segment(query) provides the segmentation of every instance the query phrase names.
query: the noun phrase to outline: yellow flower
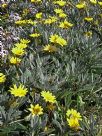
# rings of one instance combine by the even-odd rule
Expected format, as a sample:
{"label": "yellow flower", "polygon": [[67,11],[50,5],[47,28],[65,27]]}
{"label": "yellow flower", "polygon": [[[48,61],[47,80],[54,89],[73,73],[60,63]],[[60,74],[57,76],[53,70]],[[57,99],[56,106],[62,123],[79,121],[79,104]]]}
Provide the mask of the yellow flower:
{"label": "yellow flower", "polygon": [[39,107],[39,104],[36,104],[35,106],[31,104],[29,110],[31,112],[33,116],[37,116],[43,114],[43,109],[40,105]]}
{"label": "yellow flower", "polygon": [[24,39],[20,39],[20,42],[24,44],[26,44],[30,43],[30,40]]}
{"label": "yellow flower", "polygon": [[40,12],[35,15],[37,19],[43,18],[42,17],[42,12]]}
{"label": "yellow flower", "polygon": [[1,5],[2,8],[6,8],[7,6],[7,4],[5,3]]}
{"label": "yellow flower", "polygon": [[27,44],[21,43],[17,43],[14,45],[18,48],[25,49],[27,46]]}
{"label": "yellow flower", "polygon": [[51,16],[47,19],[45,19],[44,24],[51,24],[57,21],[57,17]]}
{"label": "yellow flower", "polygon": [[64,18],[68,16],[64,13],[60,13],[59,16],[60,18]]}
{"label": "yellow flower", "polygon": [[27,9],[23,9],[23,11],[22,16],[26,16],[29,12],[31,10]]}
{"label": "yellow flower", "polygon": [[84,20],[88,22],[94,21],[93,20],[93,18],[91,17],[85,17]]}
{"label": "yellow flower", "polygon": [[67,45],[67,44],[66,40],[59,36],[55,34],[53,35],[51,35],[50,39],[49,37],[50,41],[50,42],[55,43],[56,45],[56,43],[62,46]]}
{"label": "yellow flower", "polygon": [[55,1],[54,4],[57,4],[62,7],[66,5],[66,1],[60,0],[59,1]]}
{"label": "yellow flower", "polygon": [[34,37],[39,37],[41,35],[38,33],[32,33],[34,34],[30,34],[30,37],[36,38]]}
{"label": "yellow flower", "polygon": [[0,83],[4,83],[6,79],[6,76],[2,73],[0,73]]}
{"label": "yellow flower", "polygon": [[91,0],[89,1],[93,4],[97,4],[97,0]]}
{"label": "yellow flower", "polygon": [[63,12],[63,10],[61,9],[56,9],[54,10],[56,14],[64,13]]}
{"label": "yellow flower", "polygon": [[67,29],[68,28],[72,27],[73,25],[73,24],[65,20],[65,21],[60,23],[59,27]]}
{"label": "yellow flower", "polygon": [[52,24],[53,23],[51,18],[47,18],[49,19],[45,19],[44,24]]}
{"label": "yellow flower", "polygon": [[63,46],[67,45],[67,41],[61,37],[60,36],[57,40],[57,43],[62,46]]}
{"label": "yellow flower", "polygon": [[82,9],[86,7],[86,6],[85,2],[81,3],[79,3],[75,6],[79,9]]}
{"label": "yellow flower", "polygon": [[30,19],[28,20],[26,20],[26,24],[30,24],[35,26],[37,23],[37,21],[34,21]]}
{"label": "yellow flower", "polygon": [[46,45],[43,49],[44,51],[53,52],[57,51],[57,48],[54,46],[47,44],[49,45]]}
{"label": "yellow flower", "polygon": [[19,88],[18,86],[17,88],[16,84],[14,84],[12,89],[12,86],[9,91],[11,91],[9,92],[15,96],[15,97],[19,96],[17,97],[24,97],[27,93],[27,91],[28,93],[27,88],[24,87],[24,85],[20,84]]}
{"label": "yellow flower", "polygon": [[99,1],[98,3],[101,7],[102,6],[102,2]]}
{"label": "yellow flower", "polygon": [[27,20],[17,20],[19,21],[15,21],[15,24],[19,25],[23,25],[27,24]]}
{"label": "yellow flower", "polygon": [[11,57],[10,59],[10,63],[13,64],[19,64],[21,61],[22,60],[16,57]]}
{"label": "yellow flower", "polygon": [[12,49],[12,53],[16,55],[21,56],[25,54],[25,53],[24,49],[16,47],[15,47],[13,48]]}
{"label": "yellow flower", "polygon": [[52,95],[52,93],[48,91],[43,91],[42,90],[41,95],[44,99],[46,102],[52,103],[56,103],[56,99],[54,95]]}
{"label": "yellow flower", "polygon": [[50,41],[50,42],[55,43],[57,43],[57,41],[59,37],[57,34],[53,34],[55,35],[51,35],[50,39],[49,37]]}
{"label": "yellow flower", "polygon": [[80,114],[80,113],[73,109],[69,110],[71,109],[67,110],[66,116],[68,117],[66,118],[77,118],[78,120],[82,120],[82,118]]}
{"label": "yellow flower", "polygon": [[33,3],[41,2],[41,0],[31,0],[32,4]]}
{"label": "yellow flower", "polygon": [[71,118],[69,119],[67,118],[68,125],[73,129],[78,130],[80,126],[79,121],[77,118]]}
{"label": "yellow flower", "polygon": [[89,32],[85,32],[85,36],[87,37],[91,37],[92,35],[92,31],[87,31]]}
{"label": "yellow flower", "polygon": [[55,16],[50,16],[50,17],[53,23],[54,22],[55,22],[59,19]]}

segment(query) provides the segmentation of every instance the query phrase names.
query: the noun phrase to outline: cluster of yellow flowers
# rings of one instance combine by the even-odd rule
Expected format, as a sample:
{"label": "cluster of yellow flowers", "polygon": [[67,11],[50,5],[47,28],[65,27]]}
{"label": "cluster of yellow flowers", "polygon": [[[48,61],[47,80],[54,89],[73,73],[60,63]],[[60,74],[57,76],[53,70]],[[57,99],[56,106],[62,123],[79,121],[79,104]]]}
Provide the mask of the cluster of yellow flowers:
{"label": "cluster of yellow flowers", "polygon": [[[39,39],[43,36],[43,33],[44,32],[40,32],[42,29],[40,31],[40,27],[45,28],[43,29],[49,28],[44,34],[46,34],[46,38],[47,40],[43,43],[45,44],[43,47],[42,51],[48,52],[52,53],[58,51],[59,48],[63,48],[68,45],[68,41],[69,41],[70,44],[70,39],[68,40],[67,36],[65,38],[65,34],[67,35],[67,33],[77,25],[78,24],[73,22],[75,21],[71,21],[70,13],[68,12],[67,11],[65,7],[69,6],[68,8],[70,8],[68,1],[66,0],[48,0],[53,6],[51,13],[43,13],[47,11],[42,10],[38,10],[38,12],[33,15],[32,19],[27,19],[30,17],[26,17],[27,15],[32,9],[28,8],[23,10],[21,20],[14,21],[17,26],[19,25],[22,26],[31,26],[33,31],[35,32],[30,32],[29,36],[30,38],[38,40],[38,44],[41,43]],[[74,5],[73,1],[71,6],[75,8],[75,10],[81,15],[82,13],[82,25],[87,24],[91,24],[98,23],[95,16],[92,16],[88,10],[91,11],[89,5],[91,5],[91,7],[96,7],[98,6],[101,10],[102,6],[102,2],[97,0],[83,0],[79,1]],[[14,46],[11,50],[12,54],[9,59],[10,63],[14,65],[20,64],[22,60],[22,56],[26,53],[26,47],[27,49],[29,42],[30,44],[30,40],[26,39],[20,39],[20,42],[14,44]],[[80,122],[82,119],[82,117],[80,113],[73,109],[68,109],[66,113],[66,117],[67,123],[71,129],[77,130],[80,129]],[[48,109],[53,110],[55,107],[57,102],[56,99],[55,95],[54,95],[49,91],[42,91],[40,94],[43,99],[42,101],[44,101]],[[14,84],[12,88],[11,86],[9,92],[15,97],[24,97],[28,94],[28,89],[22,84],[18,85]],[[28,109],[31,112],[32,116],[38,116],[44,114],[44,108],[41,104],[41,103],[34,104],[32,103]],[[30,4],[35,6],[40,5],[44,2],[41,0],[30,0]],[[85,32],[81,31],[85,34],[84,36],[88,38],[93,36],[92,30],[87,29],[87,31],[85,28]],[[6,80],[6,76],[2,73],[0,73],[0,84],[5,82]],[[2,8],[6,8],[8,4],[2,4]],[[50,31],[50,26],[53,30],[48,32],[49,29]],[[102,14],[100,14],[101,19],[102,18]],[[77,23],[80,24],[80,21]],[[77,20],[78,19],[74,20],[77,21]]]}
{"label": "cluster of yellow flowers", "polygon": [[[50,36],[49,41],[52,43],[45,46],[45,45],[43,49],[44,51],[53,52],[57,51],[57,48],[56,45],[59,45],[63,47],[64,46],[67,45],[67,41],[63,38],[62,37],[56,34]],[[51,45],[51,44],[54,44],[54,45]],[[55,45],[55,46],[54,46]]]}
{"label": "cluster of yellow flowers", "polygon": [[80,126],[79,120],[80,122],[82,119],[81,115],[80,114],[80,113],[73,109],[69,110],[71,109],[67,110],[66,114],[67,118],[68,125],[73,129],[76,130],[78,130]]}
{"label": "cluster of yellow flowers", "polygon": [[[49,109],[50,108],[52,107],[53,109],[53,104],[57,103],[56,102],[56,98],[51,92],[47,91],[43,91],[42,90],[41,95],[45,101],[46,102],[48,103],[48,107],[50,105]],[[35,105],[31,104],[29,109],[28,109],[32,114],[33,116],[37,115],[36,116],[43,114],[43,110],[42,106],[41,106],[38,104]]]}
{"label": "cluster of yellow flowers", "polygon": [[[85,1],[79,3],[75,6],[79,9],[82,9],[87,7],[87,5]],[[102,2],[101,1],[93,0],[89,0],[90,3],[94,5],[98,4],[98,5],[102,6]]]}
{"label": "cluster of yellow flowers", "polygon": [[[102,6],[102,2],[97,0],[89,0],[88,3],[86,1],[82,1],[75,4],[64,0],[50,0],[47,2],[51,2],[54,6],[53,12],[52,15],[50,14],[49,13],[47,17],[44,10],[36,13],[34,15],[34,20],[30,19],[26,20],[22,19],[15,22],[18,25],[24,25],[24,26],[28,24],[34,26],[36,30],[37,28],[37,24],[43,25],[46,26],[51,26],[60,28],[61,31],[72,28],[75,26],[73,22],[68,18],[70,18],[68,14],[64,9],[63,7],[70,5],[69,7],[73,7],[78,9],[79,11],[83,10],[87,11],[90,4],[91,5],[93,6],[97,4],[100,6]],[[68,41],[61,37],[61,32],[59,35],[59,33],[57,34],[51,34],[49,40],[52,43],[46,43],[48,44],[43,47],[43,51],[52,52],[56,52],[58,49],[59,48],[55,46],[58,45],[63,46],[67,45]],[[86,17],[83,17],[83,21],[90,23],[95,23],[95,19],[88,14],[87,15]],[[38,32],[33,33],[29,35],[30,37],[34,38],[41,37],[42,34],[38,31]],[[42,0],[31,0],[32,5],[37,5],[42,4]],[[92,37],[92,31],[88,31],[84,33],[86,38]],[[22,56],[25,52],[24,53],[21,49],[21,54]],[[24,11],[28,13],[28,10],[27,9]],[[15,52],[16,48],[15,50],[14,48],[12,52]],[[54,25],[55,24],[57,25],[54,26]]]}
{"label": "cluster of yellow flowers", "polygon": [[14,84],[13,87],[10,88],[9,92],[15,96],[16,97],[24,97],[28,91],[27,88],[23,87],[25,86],[21,84],[20,85],[18,88],[16,84]]}
{"label": "cluster of yellow flowers", "polygon": [[20,39],[20,43],[16,43],[15,45],[16,46],[11,49],[13,50],[11,50],[14,56],[10,57],[10,63],[13,64],[18,64],[22,61],[21,60],[18,56],[20,56],[20,57],[25,54],[25,50],[23,49],[27,48],[27,44],[31,41],[24,39]]}

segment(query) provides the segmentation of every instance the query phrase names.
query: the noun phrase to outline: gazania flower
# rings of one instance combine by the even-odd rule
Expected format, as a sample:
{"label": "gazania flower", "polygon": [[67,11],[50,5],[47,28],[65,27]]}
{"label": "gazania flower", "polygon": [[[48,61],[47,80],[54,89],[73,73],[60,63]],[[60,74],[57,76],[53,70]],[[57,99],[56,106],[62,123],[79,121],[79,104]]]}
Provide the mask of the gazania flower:
{"label": "gazania flower", "polygon": [[27,88],[24,87],[24,85],[20,84],[19,88],[18,86],[17,88],[16,84],[14,84],[13,87],[11,87],[9,91],[10,91],[11,95],[12,94],[16,97],[23,97],[27,94],[28,90],[27,92]]}
{"label": "gazania flower", "polygon": [[26,44],[30,43],[30,40],[24,39],[20,39],[20,42],[24,44]]}
{"label": "gazania flower", "polygon": [[62,18],[66,18],[67,16],[67,14],[63,13],[59,13],[59,17]]}
{"label": "gazania flower", "polygon": [[25,53],[24,49],[16,47],[15,47],[13,48],[12,49],[12,53],[15,55],[21,56],[25,54]]}
{"label": "gazania flower", "polygon": [[42,90],[41,95],[44,99],[46,102],[52,103],[56,103],[56,98],[55,97],[51,92],[47,91],[43,91]]}
{"label": "gazania flower", "polygon": [[80,126],[79,121],[82,120],[82,115],[81,117],[80,113],[73,109],[69,110],[71,109],[67,110],[66,114],[67,118],[68,125],[73,129],[76,130],[78,130]]}
{"label": "gazania flower", "polygon": [[54,4],[56,4],[62,7],[66,5],[66,1],[60,0],[59,1],[55,1]]}
{"label": "gazania flower", "polygon": [[11,57],[10,59],[10,63],[13,64],[19,64],[21,61],[22,60],[16,57]]}
{"label": "gazania flower", "polygon": [[41,0],[31,0],[32,3],[37,3],[43,1]]}
{"label": "gazania flower", "polygon": [[42,18],[42,12],[40,12],[36,14],[36,18],[38,19]]}
{"label": "gazania flower", "polygon": [[18,48],[25,49],[27,46],[27,44],[23,43],[17,43],[14,45]]}
{"label": "gazania flower", "polygon": [[89,1],[93,4],[97,4],[97,0],[91,0]]}
{"label": "gazania flower", "polygon": [[35,38],[40,36],[40,34],[38,33],[32,33],[34,34],[30,34],[30,38],[31,37]]}
{"label": "gazania flower", "polygon": [[43,49],[44,51],[53,52],[57,51],[57,48],[54,46],[47,44],[49,45],[46,45]]}
{"label": "gazania flower", "polygon": [[102,2],[100,1],[97,3],[101,6],[102,6]]}
{"label": "gazania flower", "polygon": [[85,36],[89,38],[90,37],[92,37],[92,31],[87,31],[89,32],[85,32]]}
{"label": "gazania flower", "polygon": [[8,4],[5,3],[1,4],[2,9],[3,8],[6,8],[8,6],[6,5]]}
{"label": "gazania flower", "polygon": [[64,13],[63,12],[63,10],[61,9],[56,9],[54,10],[56,14]]}
{"label": "gazania flower", "polygon": [[51,35],[50,39],[49,37],[50,41],[50,42],[61,45],[62,46],[67,45],[67,41],[61,37],[55,34],[53,35]]}
{"label": "gazania flower", "polygon": [[75,6],[79,9],[82,9],[86,7],[86,6],[85,2],[81,3],[79,3]]}
{"label": "gazania flower", "polygon": [[65,21],[60,23],[59,27],[61,28],[68,29],[66,28],[70,28],[74,25],[73,24],[65,20]]}
{"label": "gazania flower", "polygon": [[43,109],[39,104],[33,105],[31,104],[29,109],[28,109],[32,114],[33,116],[37,116],[43,114]]}
{"label": "gazania flower", "polygon": [[6,76],[2,73],[0,73],[0,83],[4,83],[6,79]]}
{"label": "gazania flower", "polygon": [[69,110],[71,109],[67,110],[66,116],[69,118],[71,117],[72,118],[77,118],[78,120],[82,120],[80,113],[73,109]]}
{"label": "gazania flower", "polygon": [[84,20],[88,22],[94,21],[93,20],[93,18],[91,17],[85,17]]}
{"label": "gazania flower", "polygon": [[68,126],[69,124],[70,128],[75,129],[73,130],[78,130],[80,126],[79,121],[77,118],[72,118],[68,119],[67,117]]}

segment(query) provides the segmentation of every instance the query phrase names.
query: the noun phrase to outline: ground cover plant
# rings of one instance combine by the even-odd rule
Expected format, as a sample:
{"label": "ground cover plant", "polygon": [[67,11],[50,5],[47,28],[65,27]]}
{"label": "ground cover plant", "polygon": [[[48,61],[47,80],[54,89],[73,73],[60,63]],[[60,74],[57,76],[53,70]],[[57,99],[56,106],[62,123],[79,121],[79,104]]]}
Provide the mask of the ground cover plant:
{"label": "ground cover plant", "polygon": [[102,1],[100,0],[1,0],[0,3],[0,136],[102,136]]}

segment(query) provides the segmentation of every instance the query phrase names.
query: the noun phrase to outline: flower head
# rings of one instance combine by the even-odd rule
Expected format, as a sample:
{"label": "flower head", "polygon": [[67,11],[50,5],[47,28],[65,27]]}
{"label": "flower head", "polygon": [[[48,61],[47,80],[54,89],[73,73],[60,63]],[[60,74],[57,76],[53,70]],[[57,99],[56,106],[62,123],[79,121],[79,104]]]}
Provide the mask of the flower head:
{"label": "flower head", "polygon": [[57,40],[57,43],[62,46],[63,46],[67,45],[67,41],[61,37],[60,36]]}
{"label": "flower head", "polygon": [[57,39],[60,37],[56,34],[52,35],[51,35],[49,39],[50,39],[50,42],[55,43],[57,43]]}
{"label": "flower head", "polygon": [[21,61],[22,60],[16,57],[11,57],[10,59],[10,63],[13,64],[19,64]]}
{"label": "flower head", "polygon": [[1,5],[2,8],[6,8],[7,6],[7,4],[5,3]]}
{"label": "flower head", "polygon": [[65,21],[60,23],[59,27],[61,28],[68,29],[66,28],[70,28],[74,25],[73,24],[65,20]]}
{"label": "flower head", "polygon": [[59,36],[55,34],[53,35],[51,35],[49,39],[50,39],[50,42],[55,43],[56,45],[56,43],[62,46],[67,45],[67,44],[66,40]]}
{"label": "flower head", "polygon": [[59,13],[59,17],[62,18],[68,17],[67,16],[67,14],[63,13]]}
{"label": "flower head", "polygon": [[102,2],[99,1],[98,3],[101,7],[102,6]]}
{"label": "flower head", "polygon": [[62,0],[58,0],[60,1],[55,1],[54,4],[56,4],[62,7],[66,5],[66,1]]}
{"label": "flower head", "polygon": [[54,46],[47,44],[49,45],[46,45],[43,49],[44,51],[53,52],[57,51],[57,48]]}
{"label": "flower head", "polygon": [[66,116],[69,118],[69,117],[73,118],[77,118],[78,120],[82,120],[80,113],[73,109],[69,110],[71,109],[67,110]]}
{"label": "flower head", "polygon": [[92,31],[87,31],[89,32],[85,32],[85,37],[90,38],[88,37],[92,37]]}
{"label": "flower head", "polygon": [[18,48],[25,49],[27,46],[27,44],[23,43],[17,43],[14,45]]}
{"label": "flower head", "polygon": [[71,118],[69,119],[67,118],[68,125],[73,129],[78,130],[80,126],[79,121],[77,118]]}
{"label": "flower head", "polygon": [[28,44],[30,41],[31,40],[24,39],[20,39],[20,42],[24,44]]}
{"label": "flower head", "polygon": [[88,22],[92,22],[93,20],[93,18],[91,17],[85,17],[84,20]]}
{"label": "flower head", "polygon": [[75,6],[79,9],[82,9],[86,7],[86,6],[85,2],[81,2],[83,3],[79,3]]}
{"label": "flower head", "polygon": [[36,104],[35,106],[31,104],[29,110],[32,114],[33,116],[37,115],[36,116],[43,114],[43,109],[40,105],[39,107],[39,104]]}
{"label": "flower head", "polygon": [[17,88],[16,84],[14,84],[13,87],[11,87],[9,91],[10,91],[11,95],[12,94],[16,97],[23,97],[27,94],[28,90],[27,92],[27,88],[24,87],[24,85],[20,84],[19,88],[18,86]]}
{"label": "flower head", "polygon": [[37,3],[43,1],[41,0],[31,0],[32,3]]}
{"label": "flower head", "polygon": [[97,0],[91,0],[89,1],[93,4],[97,4]]}
{"label": "flower head", "polygon": [[40,36],[40,34],[38,33],[32,33],[34,34],[30,34],[30,38],[31,37],[35,38]]}
{"label": "flower head", "polygon": [[46,102],[52,103],[56,103],[56,99],[54,95],[52,95],[52,93],[48,91],[43,91],[42,90],[41,95],[44,99]]}
{"label": "flower head", "polygon": [[56,9],[54,10],[56,14],[64,13],[63,12],[63,10],[61,9]]}
{"label": "flower head", "polygon": [[25,54],[25,53],[24,49],[16,47],[13,47],[12,49],[12,53],[15,55],[21,56]]}
{"label": "flower head", "polygon": [[82,118],[80,114],[80,113],[73,109],[69,110],[71,109],[67,110],[67,113],[66,113],[68,125],[72,128],[76,130],[78,130],[80,126],[79,121],[83,119]]}
{"label": "flower head", "polygon": [[36,18],[38,19],[42,18],[42,12],[40,12],[36,14]]}
{"label": "flower head", "polygon": [[1,83],[5,82],[6,78],[6,76],[2,73],[0,73],[0,83]]}

